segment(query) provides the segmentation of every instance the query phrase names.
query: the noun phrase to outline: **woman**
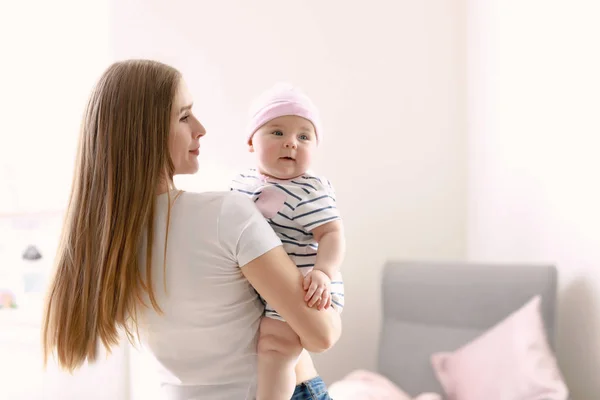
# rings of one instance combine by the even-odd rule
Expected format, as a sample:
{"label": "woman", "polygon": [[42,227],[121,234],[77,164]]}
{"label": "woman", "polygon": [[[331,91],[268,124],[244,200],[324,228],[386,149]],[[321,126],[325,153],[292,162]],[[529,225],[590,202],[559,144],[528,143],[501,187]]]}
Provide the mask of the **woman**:
{"label": "woman", "polygon": [[[45,359],[54,351],[62,368],[72,371],[86,361],[95,361],[99,343],[108,349],[118,343],[123,329],[131,340],[138,338],[153,357],[160,376],[165,399],[200,399],[223,400],[253,398],[256,367],[256,339],[263,308],[256,291],[277,308],[298,335],[303,347],[312,352],[325,351],[337,341],[341,332],[341,320],[333,309],[321,311],[305,306],[301,274],[283,250],[280,242],[251,200],[234,192],[190,193],[174,190],[173,175],[195,173],[198,169],[199,139],[207,133],[192,112],[192,98],[179,72],[171,67],[154,61],[131,60],[113,64],[102,76],[91,96],[83,121],[72,191],[57,258],[57,267],[49,292],[43,329]],[[299,371],[295,399],[329,399],[324,385],[312,365]],[[270,344],[274,349],[287,344],[274,341]]]}

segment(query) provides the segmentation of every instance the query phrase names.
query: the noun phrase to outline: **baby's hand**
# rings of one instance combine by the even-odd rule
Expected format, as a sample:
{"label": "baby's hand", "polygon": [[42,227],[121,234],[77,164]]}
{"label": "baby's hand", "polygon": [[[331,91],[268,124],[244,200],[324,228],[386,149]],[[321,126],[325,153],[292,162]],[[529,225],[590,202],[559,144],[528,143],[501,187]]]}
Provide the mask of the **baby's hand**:
{"label": "baby's hand", "polygon": [[306,292],[305,299],[309,307],[316,307],[320,310],[329,308],[331,304],[331,280],[328,275],[321,271],[313,269],[305,276],[303,286]]}

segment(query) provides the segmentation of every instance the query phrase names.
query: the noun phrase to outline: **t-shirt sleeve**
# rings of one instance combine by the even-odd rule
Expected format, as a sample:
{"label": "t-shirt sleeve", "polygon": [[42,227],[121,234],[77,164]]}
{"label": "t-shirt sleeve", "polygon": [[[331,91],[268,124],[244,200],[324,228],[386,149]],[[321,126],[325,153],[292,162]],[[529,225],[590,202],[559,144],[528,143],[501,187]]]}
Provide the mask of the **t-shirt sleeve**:
{"label": "t-shirt sleeve", "polygon": [[337,220],[341,218],[339,211],[336,204],[336,198],[334,189],[330,182],[324,178],[316,178],[310,180],[308,185],[305,184],[305,191],[306,195],[302,199],[297,205],[294,212],[294,220],[301,224],[305,230],[310,231],[326,223]]}
{"label": "t-shirt sleeve", "polygon": [[241,267],[245,265],[274,248],[281,245],[281,241],[255,205],[253,201],[243,194],[232,191],[225,196],[219,218],[219,241],[229,257]]}
{"label": "t-shirt sleeve", "polygon": [[230,182],[230,190],[234,190],[241,191],[240,189],[245,189],[244,178],[245,177],[241,174],[236,174]]}

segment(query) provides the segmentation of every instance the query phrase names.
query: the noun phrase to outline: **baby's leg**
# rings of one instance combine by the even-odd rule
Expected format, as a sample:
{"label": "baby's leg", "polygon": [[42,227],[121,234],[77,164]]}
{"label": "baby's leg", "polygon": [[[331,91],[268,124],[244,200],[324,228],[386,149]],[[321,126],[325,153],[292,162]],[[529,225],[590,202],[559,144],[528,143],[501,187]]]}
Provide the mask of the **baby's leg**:
{"label": "baby's leg", "polygon": [[302,350],[300,339],[286,322],[267,317],[262,317],[258,345],[258,367],[257,400],[288,400],[292,397],[296,382],[295,365]]}

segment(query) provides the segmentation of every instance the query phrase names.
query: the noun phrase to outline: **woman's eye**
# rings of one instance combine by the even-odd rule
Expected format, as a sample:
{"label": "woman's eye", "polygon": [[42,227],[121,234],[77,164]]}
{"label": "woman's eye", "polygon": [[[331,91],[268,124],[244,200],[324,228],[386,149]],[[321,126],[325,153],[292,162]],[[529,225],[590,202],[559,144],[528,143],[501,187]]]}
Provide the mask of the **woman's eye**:
{"label": "woman's eye", "polygon": [[180,119],[180,122],[187,122],[188,118],[189,120],[189,115],[187,115],[183,117]]}
{"label": "woman's eye", "polygon": [[277,136],[281,136],[284,134],[280,131],[274,131],[273,134]]}

